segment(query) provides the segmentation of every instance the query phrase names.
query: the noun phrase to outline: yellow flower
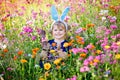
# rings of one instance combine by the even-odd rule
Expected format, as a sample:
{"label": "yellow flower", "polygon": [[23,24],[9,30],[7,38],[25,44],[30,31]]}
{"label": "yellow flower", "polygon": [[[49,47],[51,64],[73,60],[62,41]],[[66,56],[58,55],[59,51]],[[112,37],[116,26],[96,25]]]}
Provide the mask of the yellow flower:
{"label": "yellow flower", "polygon": [[65,42],[63,46],[64,47],[68,47],[69,45],[69,43]]}
{"label": "yellow flower", "polygon": [[21,59],[20,62],[22,63],[26,63],[28,61],[24,59]]}
{"label": "yellow flower", "polygon": [[49,70],[51,68],[51,64],[49,63],[45,63],[44,65],[44,69]]}
{"label": "yellow flower", "polygon": [[99,54],[101,53],[101,50],[96,50],[96,53]]}
{"label": "yellow flower", "polygon": [[115,57],[115,59],[120,59],[120,54],[116,54]]}
{"label": "yellow flower", "polygon": [[46,80],[43,78],[39,78],[39,80]]}
{"label": "yellow flower", "polygon": [[116,43],[119,47],[120,45],[120,41]]}
{"label": "yellow flower", "polygon": [[80,56],[81,57],[85,58],[86,57],[86,53],[81,53]]}
{"label": "yellow flower", "polygon": [[49,76],[48,70],[46,73],[45,71],[45,75],[46,77]]}
{"label": "yellow flower", "polygon": [[54,63],[55,64],[57,65],[61,62],[62,58],[59,58],[55,60]]}
{"label": "yellow flower", "polygon": [[97,63],[100,61],[97,59],[92,60]]}
{"label": "yellow flower", "polygon": [[111,47],[107,45],[103,47],[106,49],[109,49]]}
{"label": "yellow flower", "polygon": [[60,66],[58,65],[57,64],[56,69],[60,69]]}
{"label": "yellow flower", "polygon": [[39,49],[40,48],[34,48],[33,50],[32,48],[32,53],[35,54],[36,54]]}
{"label": "yellow flower", "polygon": [[55,53],[57,51],[53,50],[50,50],[50,53]]}

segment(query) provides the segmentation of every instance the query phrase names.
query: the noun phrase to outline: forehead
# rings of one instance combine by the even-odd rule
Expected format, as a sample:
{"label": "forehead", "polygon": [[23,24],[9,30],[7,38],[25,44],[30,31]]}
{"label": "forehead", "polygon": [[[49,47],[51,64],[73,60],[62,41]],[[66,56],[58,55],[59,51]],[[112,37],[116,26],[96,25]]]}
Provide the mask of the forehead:
{"label": "forehead", "polygon": [[53,29],[65,29],[65,27],[63,26],[59,26],[55,25],[54,24]]}
{"label": "forehead", "polygon": [[53,26],[53,28],[55,28],[62,29],[60,28],[65,29],[65,25],[62,23],[55,23]]}

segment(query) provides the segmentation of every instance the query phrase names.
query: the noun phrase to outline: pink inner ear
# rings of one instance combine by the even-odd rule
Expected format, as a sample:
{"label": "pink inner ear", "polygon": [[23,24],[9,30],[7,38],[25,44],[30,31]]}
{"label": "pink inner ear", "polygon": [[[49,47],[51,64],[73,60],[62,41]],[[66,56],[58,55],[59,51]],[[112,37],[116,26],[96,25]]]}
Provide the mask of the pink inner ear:
{"label": "pink inner ear", "polygon": [[41,42],[47,41],[46,36],[44,39],[43,37],[41,41],[43,41]]}

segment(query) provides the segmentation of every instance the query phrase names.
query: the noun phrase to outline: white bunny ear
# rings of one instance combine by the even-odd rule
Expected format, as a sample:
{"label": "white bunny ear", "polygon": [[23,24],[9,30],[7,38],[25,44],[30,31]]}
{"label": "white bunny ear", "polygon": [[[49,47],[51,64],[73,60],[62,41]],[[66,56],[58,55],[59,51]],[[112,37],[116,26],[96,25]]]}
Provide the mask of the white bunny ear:
{"label": "white bunny ear", "polygon": [[66,18],[65,17],[69,11],[70,9],[70,7],[69,7],[65,8],[65,9],[62,13],[61,17],[60,17],[62,21]]}
{"label": "white bunny ear", "polygon": [[51,7],[51,15],[53,20],[57,21],[58,19],[58,13],[54,5]]}

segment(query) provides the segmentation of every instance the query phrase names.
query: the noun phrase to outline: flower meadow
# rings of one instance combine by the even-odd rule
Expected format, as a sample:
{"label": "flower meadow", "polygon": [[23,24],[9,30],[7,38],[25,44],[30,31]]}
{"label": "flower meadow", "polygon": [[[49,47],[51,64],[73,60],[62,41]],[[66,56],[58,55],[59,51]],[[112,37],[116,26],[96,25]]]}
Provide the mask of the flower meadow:
{"label": "flower meadow", "polygon": [[[120,0],[0,0],[0,80],[120,80]],[[63,44],[66,48],[69,44],[73,48],[69,51],[68,58],[69,59],[63,60],[59,58],[50,63],[45,61],[43,69],[38,65],[35,64],[36,59],[36,55],[41,53],[42,49],[41,43],[42,37],[42,30],[45,30],[47,40],[52,39],[52,35],[50,33],[50,29],[52,22],[53,22],[51,18],[50,9],[52,5],[55,5],[60,15],[64,8],[70,5],[70,11],[66,17],[65,20],[71,28],[69,32],[67,32],[67,37],[68,43]],[[50,52],[55,53],[54,50]]]}

